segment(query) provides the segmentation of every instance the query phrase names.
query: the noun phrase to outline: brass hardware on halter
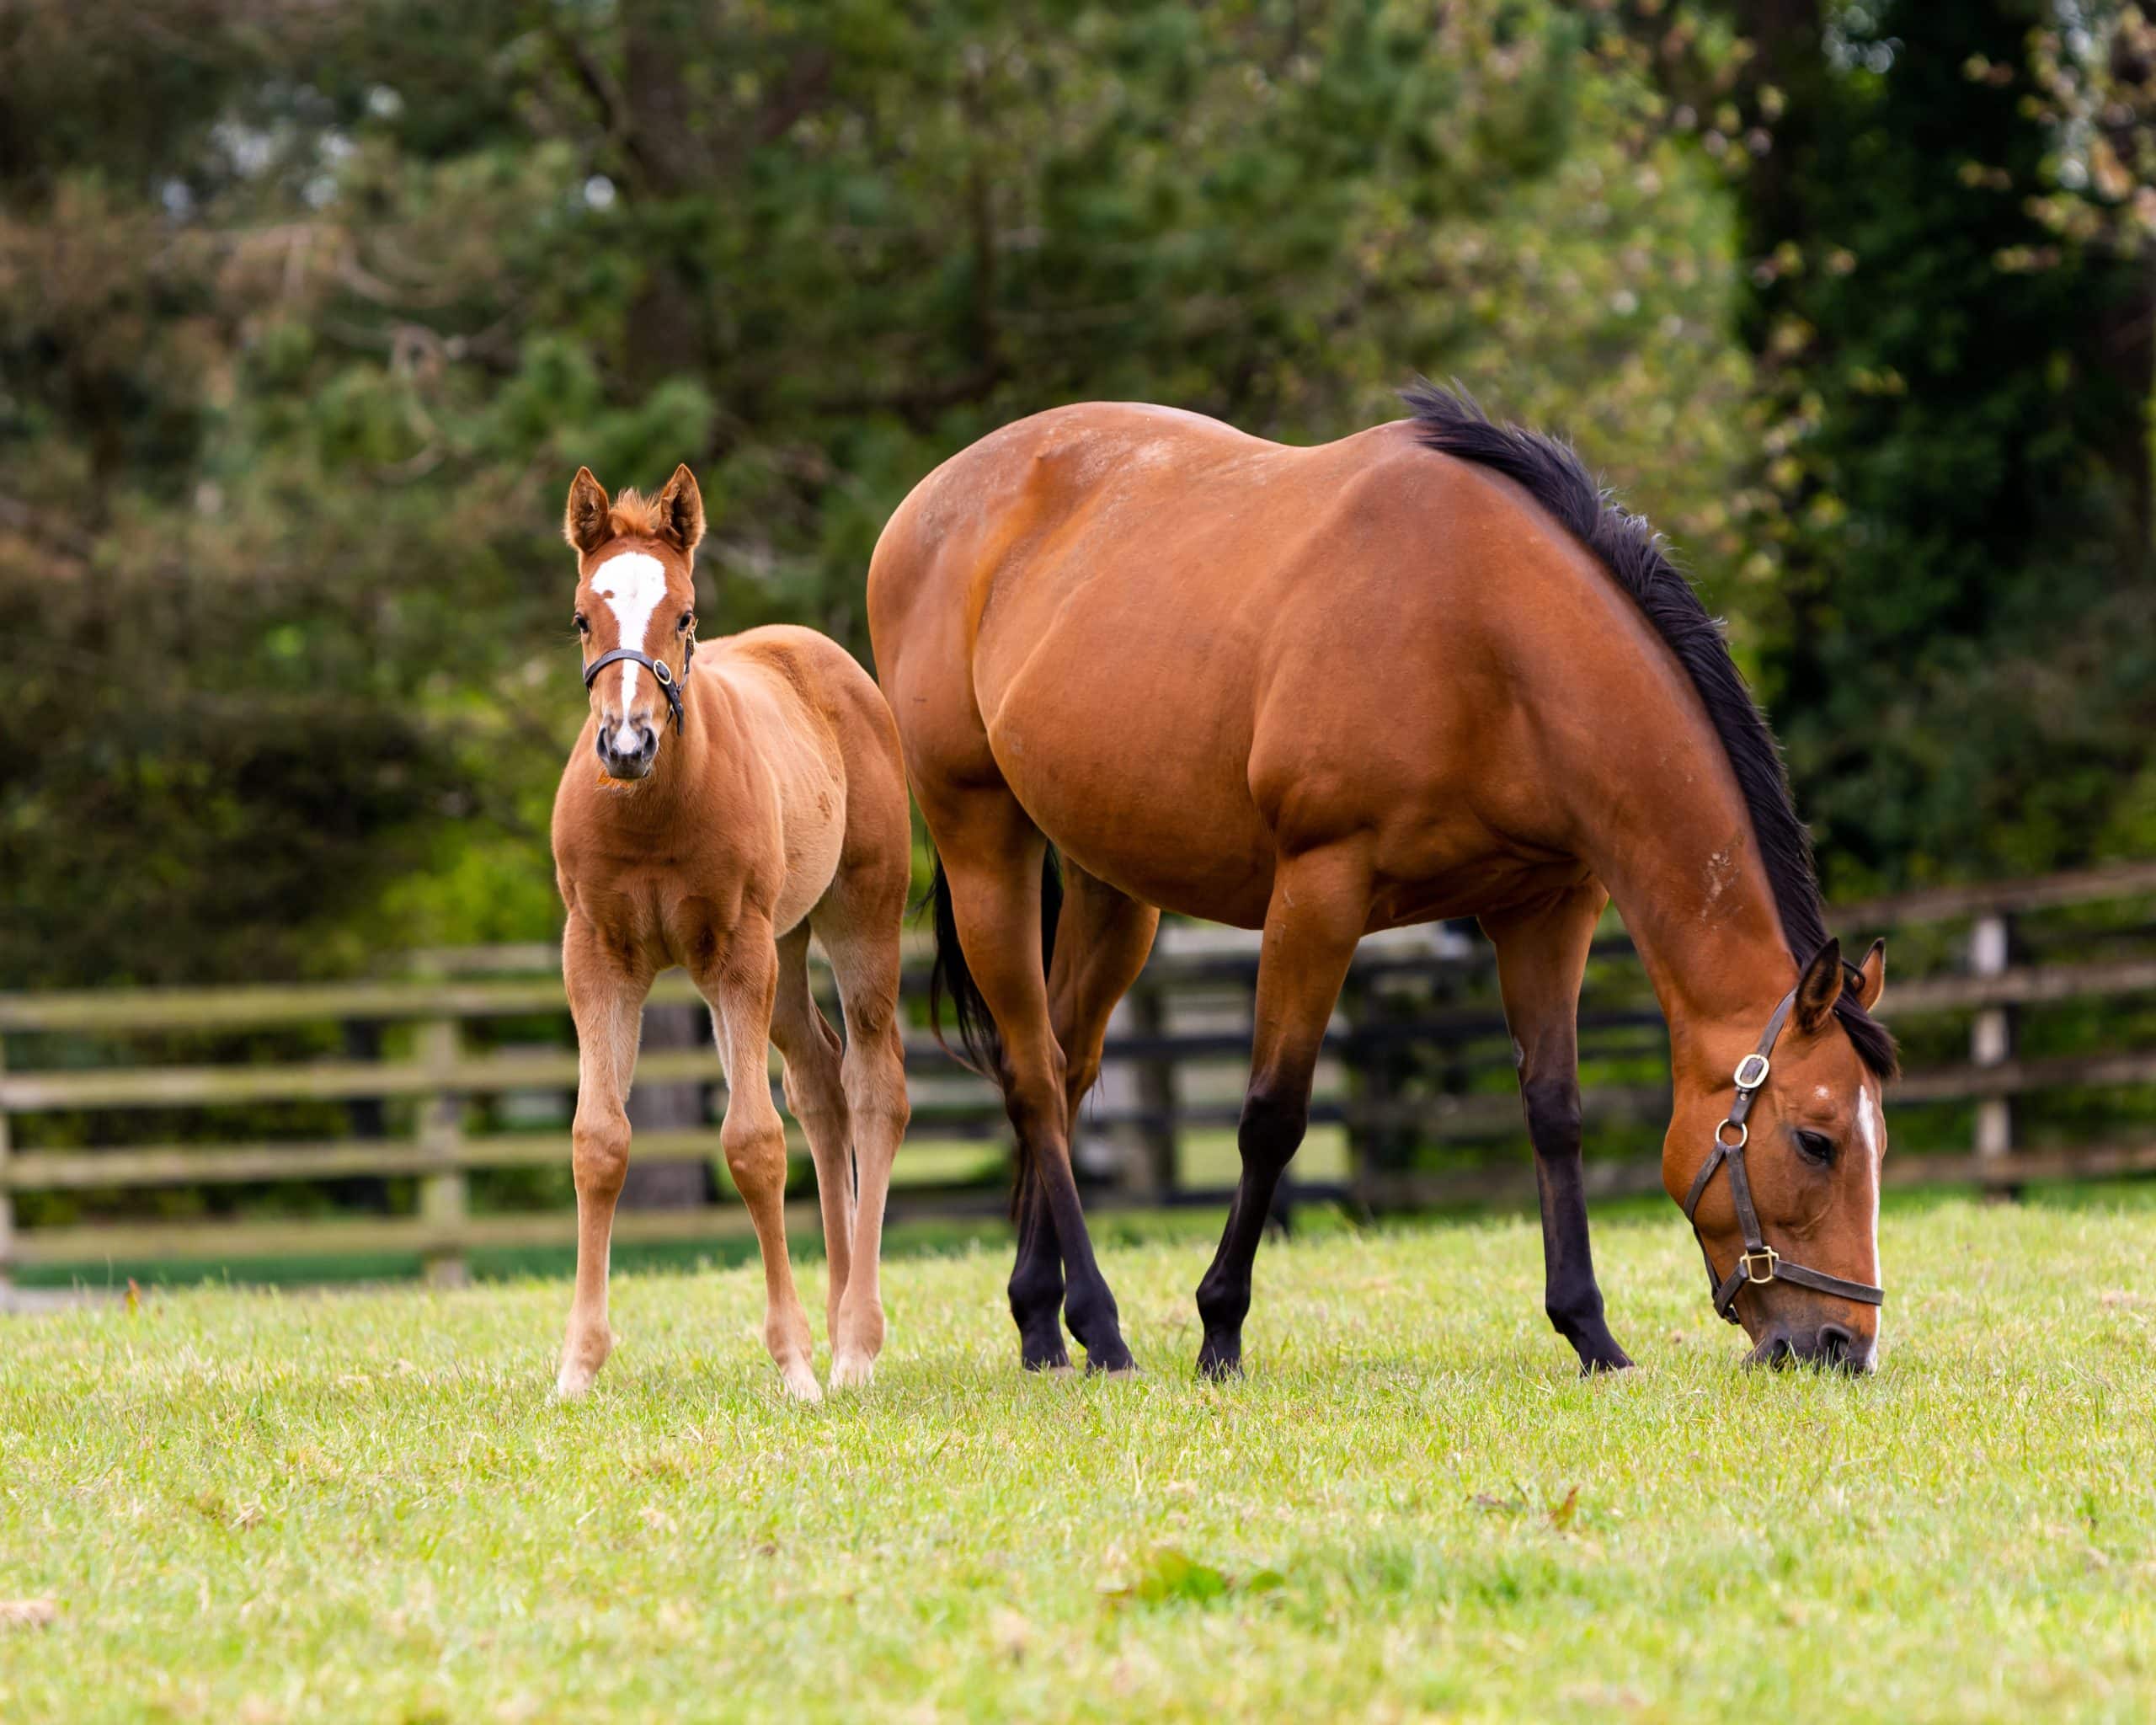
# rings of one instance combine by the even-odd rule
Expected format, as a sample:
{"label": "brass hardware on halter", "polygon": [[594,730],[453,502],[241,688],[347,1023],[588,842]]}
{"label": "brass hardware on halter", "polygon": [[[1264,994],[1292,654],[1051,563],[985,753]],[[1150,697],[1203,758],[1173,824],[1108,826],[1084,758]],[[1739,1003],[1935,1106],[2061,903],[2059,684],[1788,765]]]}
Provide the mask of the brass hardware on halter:
{"label": "brass hardware on halter", "polygon": [[[1744,1274],[1746,1281],[1749,1285],[1763,1285],[1775,1279],[1779,1254],[1773,1247],[1764,1246],[1755,1250],[1748,1250],[1739,1257],[1738,1264]],[[1764,1261],[1764,1274],[1755,1274],[1755,1262]]]}

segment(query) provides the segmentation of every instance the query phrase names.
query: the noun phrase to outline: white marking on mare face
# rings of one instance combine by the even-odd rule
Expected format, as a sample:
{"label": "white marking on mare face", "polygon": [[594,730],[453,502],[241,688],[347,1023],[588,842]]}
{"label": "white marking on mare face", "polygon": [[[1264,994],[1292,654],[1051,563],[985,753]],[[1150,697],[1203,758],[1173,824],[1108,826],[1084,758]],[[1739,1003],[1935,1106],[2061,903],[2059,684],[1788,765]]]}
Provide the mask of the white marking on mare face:
{"label": "white marking on mare face", "polygon": [[1859,1140],[1872,1167],[1874,1196],[1871,1226],[1872,1256],[1872,1279],[1877,1280],[1881,1273],[1878,1240],[1881,1192],[1883,1186],[1883,1152],[1881,1142],[1879,1113],[1871,1089],[1860,1082],[1856,1120]]}
{"label": "white marking on mare face", "polygon": [[[657,558],[641,553],[621,553],[606,560],[594,571],[590,578],[595,595],[606,602],[618,622],[618,646],[648,652],[647,636],[652,617],[666,594],[666,568]],[[616,733],[616,747],[623,753],[633,752],[639,745],[636,732],[626,721],[633,702],[642,667],[632,661],[621,665],[623,724]]]}

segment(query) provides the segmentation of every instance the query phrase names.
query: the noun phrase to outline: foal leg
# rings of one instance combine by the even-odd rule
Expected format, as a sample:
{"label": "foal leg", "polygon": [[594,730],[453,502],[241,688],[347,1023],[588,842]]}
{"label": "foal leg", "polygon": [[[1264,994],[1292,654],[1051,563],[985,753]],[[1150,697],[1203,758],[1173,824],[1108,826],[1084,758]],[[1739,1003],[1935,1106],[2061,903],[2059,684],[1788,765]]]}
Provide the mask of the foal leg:
{"label": "foal leg", "polygon": [[642,1007],[652,978],[623,965],[581,916],[572,915],[563,937],[564,982],[578,1036],[579,1076],[573,1134],[573,1167],[578,1206],[578,1243],[574,1292],[558,1370],[556,1392],[565,1400],[585,1394],[611,1349],[607,1297],[611,1222],[627,1168],[631,1130],[624,1106],[636,1061]]}
{"label": "foal leg", "polygon": [[910,1113],[898,1012],[905,879],[901,873],[892,881],[869,883],[857,893],[850,884],[828,911],[819,907],[817,927],[838,980],[846,1030],[843,1076],[859,1183],[850,1276],[833,1329],[832,1386],[841,1387],[868,1384],[886,1332],[879,1281],[881,1237],[892,1167]]}
{"label": "foal leg", "polygon": [[1632,1363],[1607,1327],[1603,1296],[1593,1266],[1582,1179],[1577,1036],[1578,994],[1593,932],[1608,897],[1598,884],[1588,884],[1530,911],[1481,919],[1496,949],[1502,998],[1516,1049],[1524,1108],[1534,1156],[1545,1263],[1545,1310],[1555,1328],[1575,1347],[1584,1373],[1629,1367]]}
{"label": "foal leg", "polygon": [[856,1204],[846,1096],[841,1076],[841,1044],[810,993],[808,967],[810,928],[805,921],[777,943],[777,985],[771,1035],[783,1060],[783,1087],[788,1107],[808,1141],[816,1171],[827,1262],[827,1334],[836,1347],[841,1302],[850,1279]]}
{"label": "foal leg", "polygon": [[[1007,790],[952,792],[926,808],[947,880],[963,955],[1003,1042],[1002,1088],[1020,1148],[1022,1185],[1020,1193],[1021,1252],[1009,1289],[1012,1312],[1022,1335],[1022,1361],[1032,1370],[1068,1365],[1053,1301],[1059,1290],[1069,1327],[1087,1352],[1089,1370],[1126,1372],[1135,1366],[1121,1334],[1116,1302],[1095,1260],[1070,1159],[1065,1057],[1052,1029],[1041,953],[1041,871],[1046,841]],[[1068,1288],[1056,1290],[1039,1274],[1048,1230],[1062,1258]]]}
{"label": "foal leg", "polygon": [[766,1284],[766,1343],[788,1393],[804,1401],[819,1401],[822,1394],[812,1368],[810,1329],[792,1279],[785,1232],[786,1144],[782,1123],[768,1090],[767,1062],[776,983],[776,945],[768,921],[745,917],[723,940],[694,980],[711,1006],[729,1087],[721,1139],[729,1170],[750,1210],[759,1242]]}
{"label": "foal leg", "polygon": [[1314,1071],[1328,1022],[1369,911],[1369,867],[1358,852],[1339,846],[1305,853],[1279,864],[1264,927],[1257,992],[1251,1077],[1239,1128],[1241,1172],[1219,1249],[1196,1294],[1204,1334],[1197,1365],[1201,1375],[1222,1378],[1241,1371],[1242,1323],[1248,1311],[1254,1258],[1280,1178],[1305,1134]]}

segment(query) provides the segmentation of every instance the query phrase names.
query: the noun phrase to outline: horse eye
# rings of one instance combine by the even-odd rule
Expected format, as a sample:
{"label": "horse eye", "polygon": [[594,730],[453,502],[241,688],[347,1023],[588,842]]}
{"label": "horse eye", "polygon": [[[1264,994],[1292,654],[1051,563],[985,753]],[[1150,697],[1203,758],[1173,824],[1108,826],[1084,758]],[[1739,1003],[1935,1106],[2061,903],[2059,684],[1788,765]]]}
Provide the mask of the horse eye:
{"label": "horse eye", "polygon": [[1794,1134],[1799,1151],[1812,1162],[1824,1166],[1831,1162],[1833,1152],[1833,1140],[1824,1135],[1811,1130],[1799,1130]]}
{"label": "horse eye", "polygon": [[685,633],[690,629],[694,621],[693,613],[685,611],[679,619],[677,625],[677,632]]}
{"label": "horse eye", "polygon": [[575,629],[581,633],[589,633],[590,625],[587,618],[582,612],[575,614],[573,620]]}

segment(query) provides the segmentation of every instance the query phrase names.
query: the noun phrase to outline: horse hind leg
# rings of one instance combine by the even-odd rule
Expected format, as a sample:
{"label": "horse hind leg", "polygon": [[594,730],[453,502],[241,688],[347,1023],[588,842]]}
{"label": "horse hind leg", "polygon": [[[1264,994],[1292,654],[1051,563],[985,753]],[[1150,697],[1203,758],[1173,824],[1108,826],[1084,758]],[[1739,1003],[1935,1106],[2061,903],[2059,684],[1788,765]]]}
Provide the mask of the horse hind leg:
{"label": "horse hind leg", "polygon": [[831,1384],[835,1388],[867,1385],[885,1337],[885,1320],[880,1294],[880,1256],[883,1226],[893,1164],[907,1126],[910,1111],[899,1012],[902,929],[908,881],[903,856],[898,868],[864,871],[867,879],[846,881],[815,915],[819,937],[830,956],[840,992],[846,1034],[842,1072],[858,1186],[849,1280],[834,1321]]}
{"label": "horse hind leg", "polygon": [[1218,1251],[1196,1294],[1204,1332],[1197,1369],[1208,1377],[1231,1376],[1241,1370],[1241,1327],[1249,1309],[1254,1258],[1280,1179],[1306,1130],[1311,1084],[1326,1027],[1369,911],[1369,868],[1358,852],[1345,847],[1328,847],[1283,861],[1278,868],[1265,924],[1257,985],[1251,1076],[1239,1128],[1241,1172]]}
{"label": "horse hind leg", "polygon": [[[1001,1081],[1021,1153],[1020,1250],[1009,1290],[1026,1367],[1037,1370],[1068,1365],[1054,1306],[1059,1295],[1070,1330],[1086,1350],[1089,1369],[1114,1372],[1134,1369],[1113,1295],[1094,1257],[1070,1158],[1067,1065],[1052,1023],[1041,949],[1043,837],[1008,792],[998,788],[923,801],[942,862],[963,956],[1001,1041]],[[1049,1279],[1049,1250],[1060,1255],[1062,1277]]]}
{"label": "horse hind leg", "polygon": [[842,1045],[811,994],[808,966],[810,928],[806,921],[777,942],[777,985],[771,1020],[771,1039],[782,1055],[787,1104],[808,1140],[816,1172],[827,1263],[827,1332],[835,1348],[838,1346],[840,1311],[851,1278],[856,1198],[847,1093],[842,1079]]}

